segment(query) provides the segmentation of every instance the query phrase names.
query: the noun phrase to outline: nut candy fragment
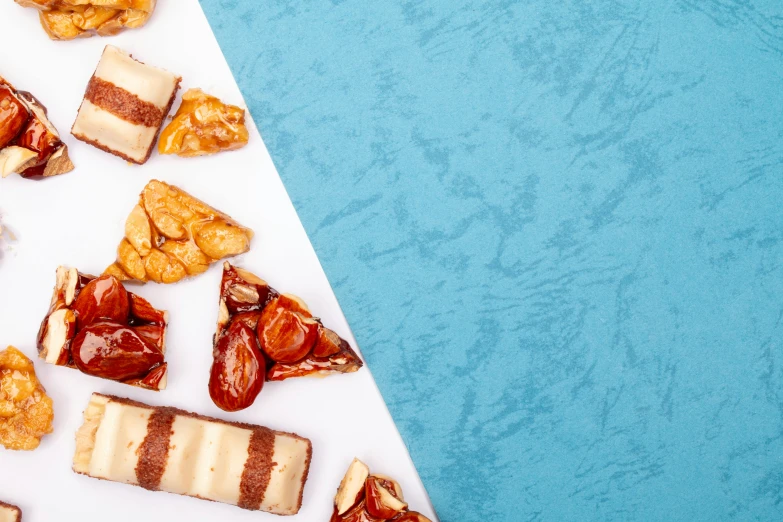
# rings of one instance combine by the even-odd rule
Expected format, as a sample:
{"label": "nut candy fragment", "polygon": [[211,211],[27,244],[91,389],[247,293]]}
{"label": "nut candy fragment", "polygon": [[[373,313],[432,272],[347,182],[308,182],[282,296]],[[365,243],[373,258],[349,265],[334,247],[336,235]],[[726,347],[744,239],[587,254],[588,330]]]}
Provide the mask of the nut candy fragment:
{"label": "nut candy fragment", "polygon": [[114,35],[127,28],[138,28],[145,24],[155,8],[156,0],[14,0],[21,6],[39,9],[40,24],[52,40],[69,40],[81,37],[89,37],[94,35],[105,36]]}
{"label": "nut candy fragment", "polygon": [[16,506],[0,501],[0,522],[22,522],[22,514],[21,509]]}
{"label": "nut candy fragment", "polygon": [[246,111],[239,107],[222,103],[218,98],[209,95],[198,89],[190,89],[182,95],[182,102],[173,119],[163,130],[160,137],[158,148],[160,154],[176,154],[182,157],[191,157],[238,149],[246,145],[250,135],[244,123]]}
{"label": "nut candy fragment", "polygon": [[[53,406],[51,398],[47,396],[44,388],[36,377],[33,362],[17,349],[9,346],[6,350],[0,351],[0,445],[12,450],[33,450],[38,447],[43,436],[52,432]],[[0,521],[4,520],[0,514]]]}
{"label": "nut candy fragment", "polygon": [[69,158],[67,147],[61,140],[57,131],[48,118],[46,108],[33,96],[28,92],[16,90],[0,76],[0,175],[5,178],[12,173],[17,173],[26,178],[39,179],[69,172],[75,167]]}
{"label": "nut candy fragment", "polygon": [[168,407],[156,407],[113,396],[94,394],[84,413],[84,423],[77,432],[73,468],[75,472],[96,478],[137,485],[153,491],[162,491],[231,504],[249,510],[261,510],[281,515],[293,515],[299,511],[312,454],[311,441],[294,434],[275,431],[260,426],[219,420]]}
{"label": "nut candy fragment", "polygon": [[303,376],[325,376],[330,374],[355,372],[363,366],[362,361],[348,343],[331,330],[323,326],[320,319],[313,317],[304,302],[292,295],[279,293],[256,275],[225,262],[221,286],[217,331],[214,338],[213,361],[209,384],[210,396],[216,405],[226,411],[237,411],[249,407],[260,393],[264,381],[274,381]]}
{"label": "nut candy fragment", "polygon": [[76,119],[71,130],[72,134],[78,139],[133,163],[143,164],[148,160],[161,127],[173,103],[181,78],[167,71],[139,62],[120,49],[110,45],[105,48],[95,71],[89,82]]}
{"label": "nut candy fragment", "polygon": [[186,277],[203,273],[214,261],[246,252],[249,248],[253,232],[222,213],[178,188],[153,179],[145,186],[137,206],[133,209],[126,222],[125,237],[118,248],[117,261],[104,271],[122,280],[151,281],[162,283],[174,283]]}
{"label": "nut candy fragment", "polygon": [[415,511],[408,510],[408,505],[404,500],[402,490],[398,482],[391,478],[383,475],[369,474],[369,468],[356,457],[352,462],[339,486],[335,499],[335,506],[330,522],[382,522],[386,521],[401,522],[432,522],[427,517]]}
{"label": "nut candy fragment", "polygon": [[86,374],[158,391],[166,388],[167,364],[164,360],[167,323],[167,312],[155,309],[148,301],[126,290],[118,279],[110,275],[96,277],[79,273],[76,269],[61,266],[57,270],[56,284],[49,311],[41,324],[37,340],[39,357],[52,364],[78,369]]}

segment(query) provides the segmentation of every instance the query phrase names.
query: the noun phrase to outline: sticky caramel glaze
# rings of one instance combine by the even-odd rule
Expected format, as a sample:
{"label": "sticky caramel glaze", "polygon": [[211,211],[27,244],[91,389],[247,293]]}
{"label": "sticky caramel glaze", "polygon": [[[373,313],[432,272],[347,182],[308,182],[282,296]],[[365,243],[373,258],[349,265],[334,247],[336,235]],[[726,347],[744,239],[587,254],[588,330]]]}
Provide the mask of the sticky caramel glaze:
{"label": "sticky caramel glaze", "polygon": [[0,80],[0,150],[12,142],[21,132],[25,127],[30,117],[30,113],[24,105],[14,94],[11,88],[4,84]]}
{"label": "sticky caramel glaze", "polygon": [[158,148],[160,154],[177,154],[183,157],[190,157],[217,153],[217,152],[234,150],[245,146],[250,136],[245,125],[245,110],[239,107],[222,103],[218,98],[207,94],[199,89],[190,89],[182,95],[182,102],[173,119],[161,133]]}
{"label": "sticky caramel glaze", "polygon": [[[24,171],[19,174],[26,179],[43,179],[43,174],[49,159],[56,150],[62,145],[62,141],[48,130],[44,123],[40,121],[37,117],[31,114],[24,129],[8,144],[10,146],[17,145],[38,153],[38,160]],[[45,106],[36,99],[28,92],[22,91],[18,91],[18,95],[32,100],[40,106],[46,117],[47,113]]]}

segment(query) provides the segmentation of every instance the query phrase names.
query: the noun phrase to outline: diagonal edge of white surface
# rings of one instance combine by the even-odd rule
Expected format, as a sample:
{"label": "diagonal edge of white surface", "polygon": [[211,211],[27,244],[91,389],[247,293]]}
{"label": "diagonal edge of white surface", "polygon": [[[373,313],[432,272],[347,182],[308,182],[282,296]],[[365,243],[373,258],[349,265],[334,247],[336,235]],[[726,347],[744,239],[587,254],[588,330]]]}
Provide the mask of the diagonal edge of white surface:
{"label": "diagonal edge of white surface", "polygon": [[138,59],[183,76],[183,90],[196,86],[231,103],[243,105],[242,97],[197,1],[160,2],[148,26],[112,37],[52,43],[39,26],[37,14],[12,2],[0,2],[0,48],[24,50],[0,55],[0,74],[19,89],[31,91],[48,109],[50,117],[68,146],[76,169],[69,174],[38,182],[12,176],[0,181],[0,220],[17,238],[0,253],[0,349],[13,344],[36,360],[36,371],[55,404],[54,430],[35,452],[13,452],[0,448],[0,499],[22,506],[26,522],[58,520],[168,521],[194,516],[199,520],[276,520],[274,515],[98,480],[74,474],[71,470],[75,435],[92,392],[115,394],[155,405],[169,405],[220,418],[253,423],[300,434],[313,440],[313,460],[298,521],[328,521],[336,488],[354,455],[365,461],[373,471],[393,476],[400,482],[411,507],[436,520],[428,496],[367,367],[354,374],[317,379],[296,379],[267,385],[252,407],[235,415],[220,411],[210,400],[207,389],[221,269],[219,262],[203,275],[172,286],[149,284],[135,290],[158,307],[169,310],[171,320],[168,341],[169,383],[167,391],[155,393],[83,375],[77,371],[46,364],[36,358],[35,335],[48,306],[58,264],[67,264],[89,273],[100,273],[114,258],[126,218],[147,180],[160,179],[175,184],[233,217],[256,232],[250,252],[231,261],[254,272],[280,290],[301,296],[324,323],[356,346],[344,316],[257,130],[250,119],[251,143],[242,150],[192,160],[154,155],[145,166],[134,166],[75,140],[69,133],[85,89],[105,45],[112,44],[130,52]]}

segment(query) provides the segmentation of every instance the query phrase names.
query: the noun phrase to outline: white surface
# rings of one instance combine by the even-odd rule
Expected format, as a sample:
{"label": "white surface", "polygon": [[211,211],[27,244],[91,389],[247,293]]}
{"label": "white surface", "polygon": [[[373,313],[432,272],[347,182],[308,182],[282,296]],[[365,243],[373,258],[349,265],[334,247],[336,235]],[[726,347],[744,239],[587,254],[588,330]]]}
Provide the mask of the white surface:
{"label": "white surface", "polygon": [[0,346],[14,345],[36,360],[36,370],[55,404],[54,433],[47,436],[35,452],[12,452],[0,448],[0,498],[22,507],[25,522],[81,521],[276,520],[274,515],[88,478],[71,472],[75,434],[92,391],[125,396],[151,404],[170,405],[225,419],[255,423],[300,434],[313,440],[313,460],[301,510],[293,520],[318,522],[329,520],[335,490],[354,455],[365,461],[373,471],[397,477],[412,508],[432,517],[429,501],[367,367],[351,375],[268,383],[252,407],[236,414],[224,413],[212,404],[207,389],[221,272],[219,263],[197,278],[169,286],[150,284],[135,290],[158,307],[171,311],[167,355],[169,366],[168,389],[159,394],[84,375],[78,371],[46,364],[36,357],[35,336],[49,305],[57,265],[66,264],[96,275],[113,261],[125,220],[147,180],[157,178],[179,186],[255,230],[251,252],[231,261],[259,275],[280,291],[301,295],[314,313],[355,347],[355,342],[325,276],[263,144],[251,122],[251,143],[242,150],[200,159],[153,156],[145,166],[134,166],[75,140],[69,133],[88,81],[106,44],[118,45],[141,60],[183,76],[183,89],[198,87],[229,102],[243,105],[241,96],[196,0],[161,1],[148,26],[110,38],[93,38],[67,42],[51,42],[40,27],[36,13],[5,0],[0,5],[0,74],[20,89],[30,91],[48,107],[49,115],[69,147],[76,169],[69,174],[38,182],[15,176],[0,180],[0,219],[18,238],[0,258]]}

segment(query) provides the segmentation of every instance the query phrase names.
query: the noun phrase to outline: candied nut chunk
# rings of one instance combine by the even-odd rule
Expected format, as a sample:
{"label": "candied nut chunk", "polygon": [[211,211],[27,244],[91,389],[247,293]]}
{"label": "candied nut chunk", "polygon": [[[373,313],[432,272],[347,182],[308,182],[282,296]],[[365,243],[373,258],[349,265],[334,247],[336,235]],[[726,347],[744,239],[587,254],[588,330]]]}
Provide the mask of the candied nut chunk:
{"label": "candied nut chunk", "polygon": [[249,272],[225,262],[220,292],[219,313],[213,351],[213,363],[210,374],[209,393],[215,404],[225,411],[238,411],[252,405],[266,381],[278,381],[293,377],[316,376],[355,372],[363,366],[362,361],[348,343],[314,317],[301,299],[289,294],[280,294],[261,279]]}
{"label": "candied nut chunk", "polygon": [[20,6],[38,9],[41,25],[52,40],[69,40],[82,37],[115,35],[125,29],[138,28],[146,24],[156,5],[156,0],[15,0]]}
{"label": "candied nut chunk", "polygon": [[159,154],[176,154],[182,157],[191,157],[238,149],[246,145],[250,136],[245,125],[245,110],[237,106],[225,104],[215,97],[207,94],[199,89],[190,89],[182,95],[182,102],[173,119],[162,131],[158,145]]}
{"label": "candied nut chunk", "polygon": [[386,521],[403,522],[432,522],[428,518],[418,512],[408,510],[408,504],[404,501],[402,489],[397,481],[384,475],[370,474],[369,469],[363,462],[355,458],[352,462],[340,484],[335,499],[335,506],[330,522],[382,522]]}
{"label": "candied nut chunk", "polygon": [[176,282],[186,277],[197,275],[206,271],[210,264],[218,260],[246,252],[249,248],[253,232],[229,217],[178,188],[153,179],[145,187],[140,196],[140,201],[131,212],[126,222],[125,237],[118,248],[117,259],[105,272],[121,280],[152,281],[165,284]]}
{"label": "candied nut chunk", "polygon": [[48,118],[46,108],[33,96],[28,92],[16,90],[0,76],[0,176],[5,177],[13,173],[19,173],[22,177],[36,179],[62,174],[71,171],[74,167],[68,156],[67,146],[61,141],[58,133]]}
{"label": "candied nut chunk", "polygon": [[38,336],[39,357],[52,364],[74,368],[86,374],[154,390],[165,389],[167,365],[164,359],[167,312],[156,309],[145,299],[126,290],[119,279],[111,274],[95,277],[79,273],[76,269],[61,267],[57,271],[57,281],[49,312],[42,322]]}
{"label": "candied nut chunk", "polygon": [[12,450],[34,450],[39,446],[41,438],[53,430],[52,425],[54,415],[52,400],[47,396],[44,388],[36,377],[33,362],[17,349],[11,346],[0,352],[0,445]]}

